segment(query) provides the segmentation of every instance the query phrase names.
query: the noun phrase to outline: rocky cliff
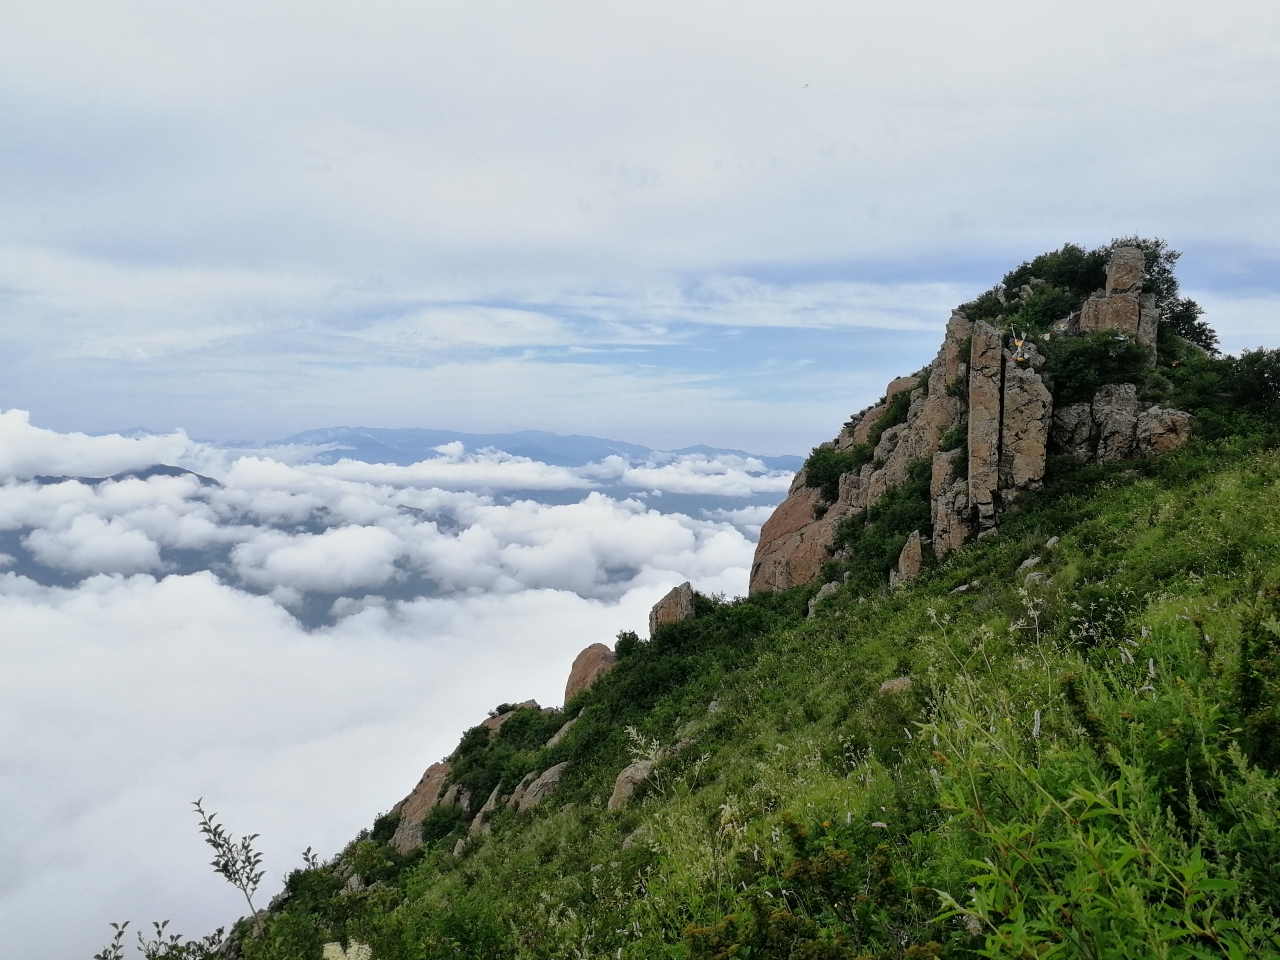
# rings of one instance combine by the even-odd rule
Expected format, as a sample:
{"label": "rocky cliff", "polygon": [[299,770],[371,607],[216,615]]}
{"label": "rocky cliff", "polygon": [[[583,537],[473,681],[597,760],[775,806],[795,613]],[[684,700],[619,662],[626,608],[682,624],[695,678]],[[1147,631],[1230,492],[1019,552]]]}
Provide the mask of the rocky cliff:
{"label": "rocky cliff", "polygon": [[[1112,249],[1104,286],[1036,336],[1036,342],[1001,321],[1005,318],[971,319],[962,308],[953,312],[935,360],[918,373],[893,380],[878,403],[849,419],[837,437],[819,448],[794,479],[787,497],[763,526],[750,575],[750,592],[786,589],[815,580],[829,559],[841,524],[881,502],[888,492],[904,487],[919,464],[929,462],[930,527],[909,537],[892,580],[899,583],[918,573],[926,551],[939,558],[970,541],[998,533],[1001,515],[1015,508],[1021,494],[1041,488],[1050,451],[1098,462],[1161,454],[1186,442],[1192,431],[1191,417],[1180,411],[1142,406],[1133,383],[1104,384],[1088,400],[1054,409],[1054,383],[1043,352],[1054,339],[1101,335],[1122,345],[1136,344],[1154,366],[1160,314],[1153,294],[1144,294],[1144,253],[1138,247]],[[1015,292],[1009,309],[1032,298],[1039,281],[1034,278]],[[819,456],[826,471],[835,463],[850,467],[834,480],[816,477]],[[1007,292],[998,287],[995,293],[1004,304]]]}

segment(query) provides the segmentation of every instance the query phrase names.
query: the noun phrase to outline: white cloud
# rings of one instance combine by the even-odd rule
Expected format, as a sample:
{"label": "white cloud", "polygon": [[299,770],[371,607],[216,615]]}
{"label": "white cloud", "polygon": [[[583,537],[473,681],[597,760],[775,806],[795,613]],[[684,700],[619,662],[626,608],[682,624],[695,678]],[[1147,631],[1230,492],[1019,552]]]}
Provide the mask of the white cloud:
{"label": "white cloud", "polygon": [[[583,646],[646,627],[649,605],[686,578],[704,592],[742,593],[751,559],[750,511],[692,518],[583,488],[591,483],[622,483],[631,467],[618,461],[574,471],[450,444],[429,461],[409,467],[296,464],[209,448],[181,437],[134,439],[61,434],[32,428],[24,416],[4,415],[21,454],[6,463],[11,470],[105,473],[104,467],[139,467],[149,451],[204,465],[218,486],[188,476],[42,485],[0,474],[0,529],[21,532],[25,555],[0,554],[0,694],[6,730],[0,749],[0,926],[12,948],[32,954],[87,955],[105,943],[108,920],[166,918],[191,935],[238,918],[242,906],[208,868],[188,802],[200,795],[238,832],[260,832],[268,857],[265,896],[308,844],[329,854],[407,792],[426,765],[450,751],[461,732],[497,703],[528,698],[558,705],[572,658]],[[641,468],[644,485],[757,494],[774,482],[760,463],[733,456],[658,458]],[[534,487],[582,497],[575,503],[504,502],[464,485],[490,489]],[[318,590],[326,603],[337,593],[330,625],[305,630],[292,613]],[[45,576],[50,569],[82,577],[73,587]],[[208,569],[174,573],[194,556]]]}

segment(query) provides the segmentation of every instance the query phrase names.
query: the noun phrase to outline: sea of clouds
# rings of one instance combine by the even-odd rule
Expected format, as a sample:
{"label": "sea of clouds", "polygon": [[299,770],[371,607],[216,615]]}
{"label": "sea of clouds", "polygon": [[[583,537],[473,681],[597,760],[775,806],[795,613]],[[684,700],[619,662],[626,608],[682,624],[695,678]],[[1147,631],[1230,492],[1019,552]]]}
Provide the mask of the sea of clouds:
{"label": "sea of clouds", "polygon": [[22,410],[0,411],[0,651],[0,929],[32,955],[87,956],[105,943],[108,920],[172,919],[171,928],[193,935],[232,921],[243,912],[232,889],[210,871],[189,803],[199,796],[237,832],[258,832],[267,855],[263,903],[308,845],[328,856],[407,792],[426,765],[451,751],[459,735],[499,702],[533,698],[559,706],[571,658],[583,647],[629,628],[645,633],[649,606],[671,587],[687,579],[705,593],[742,594],[759,527],[791,478],[751,457],[722,454],[615,456],[571,468],[453,442],[411,466],[337,459],[303,443],[234,450],[175,434],[90,436],[41,430]]}

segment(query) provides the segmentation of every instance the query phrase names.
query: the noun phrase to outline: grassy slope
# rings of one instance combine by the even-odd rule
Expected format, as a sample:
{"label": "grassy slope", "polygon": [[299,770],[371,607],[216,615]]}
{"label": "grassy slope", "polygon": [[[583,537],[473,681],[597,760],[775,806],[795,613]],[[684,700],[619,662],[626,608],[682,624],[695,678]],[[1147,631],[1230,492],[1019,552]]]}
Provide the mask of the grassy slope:
{"label": "grassy slope", "polygon": [[[725,604],[701,599],[697,621],[662,629],[652,643],[625,643],[618,667],[572,704],[584,717],[555,750],[540,749],[558,721],[533,714],[511,720],[493,743],[463,738],[464,778],[479,792],[564,759],[571,765],[557,795],[531,814],[498,813],[493,832],[452,857],[462,827],[441,814],[428,823],[428,848],[400,861],[383,842],[395,824],[385,818],[328,866],[294,874],[264,936],[242,943],[248,958],[318,958],[324,942],[360,940],[379,958],[494,957],[1219,956],[1268,956],[1280,950],[1275,934],[1280,898],[1277,798],[1280,613],[1280,456],[1246,440],[1209,441],[1129,470],[1057,466],[1057,482],[1005,523],[1000,539],[965,549],[894,594],[852,583],[806,620],[802,614],[814,587]],[[634,756],[684,739],[697,742],[662,762],[643,794],[621,812],[603,809],[615,775]],[[339,897],[343,863],[379,885]],[[1023,586],[1018,564],[1037,554],[1051,582]],[[890,697],[877,692],[885,679],[911,676],[911,689]],[[950,591],[975,579],[982,586],[958,595]]]}

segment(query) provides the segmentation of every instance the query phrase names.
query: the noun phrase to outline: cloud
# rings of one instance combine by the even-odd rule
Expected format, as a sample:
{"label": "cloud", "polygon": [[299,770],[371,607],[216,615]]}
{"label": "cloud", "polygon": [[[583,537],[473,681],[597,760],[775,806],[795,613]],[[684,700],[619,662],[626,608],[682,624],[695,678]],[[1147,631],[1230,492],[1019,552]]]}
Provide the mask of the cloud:
{"label": "cloud", "polygon": [[[703,592],[743,593],[752,553],[753,508],[700,515],[661,511],[627,494],[631,486],[719,491],[721,504],[778,492],[778,477],[749,457],[656,456],[646,464],[612,461],[568,470],[509,455],[447,445],[425,462],[401,468],[344,461],[327,466],[211,447],[184,437],[94,437],[35,429],[19,411],[0,416],[12,442],[0,484],[0,664],[6,731],[0,747],[0,925],[19,952],[89,955],[106,941],[107,921],[171,919],[173,928],[195,935],[229,923],[244,909],[210,870],[188,804],[199,796],[236,832],[259,832],[267,855],[266,897],[307,845],[329,855],[407,792],[425,767],[450,751],[463,731],[499,702],[527,699],[557,706],[573,655],[592,642],[609,642],[622,628],[645,632],[649,606],[686,578]],[[22,475],[68,470],[92,474],[137,466],[156,452],[207,470],[215,485],[189,475],[40,484]],[[541,485],[548,502],[496,493]]]}

